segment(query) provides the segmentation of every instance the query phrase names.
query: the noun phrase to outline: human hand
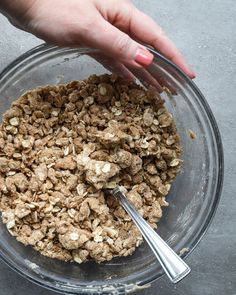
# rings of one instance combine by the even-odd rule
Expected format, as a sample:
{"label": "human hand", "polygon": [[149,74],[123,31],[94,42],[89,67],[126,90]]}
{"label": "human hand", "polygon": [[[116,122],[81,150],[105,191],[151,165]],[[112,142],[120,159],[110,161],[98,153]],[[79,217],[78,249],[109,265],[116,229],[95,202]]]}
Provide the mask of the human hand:
{"label": "human hand", "polygon": [[56,1],[50,0],[2,0],[0,4],[0,8],[10,19],[14,24],[24,30],[30,32],[49,43],[61,46],[72,47],[86,46],[99,49],[108,56],[112,57],[122,64],[129,68],[134,68],[139,69],[149,65],[152,61],[153,55],[144,48],[141,44],[146,44],[151,46],[178,65],[190,78],[196,77],[185,62],[182,56],[173,43],[167,37],[159,26],[149,17],[139,10],[131,3],[125,0],[60,0]]}

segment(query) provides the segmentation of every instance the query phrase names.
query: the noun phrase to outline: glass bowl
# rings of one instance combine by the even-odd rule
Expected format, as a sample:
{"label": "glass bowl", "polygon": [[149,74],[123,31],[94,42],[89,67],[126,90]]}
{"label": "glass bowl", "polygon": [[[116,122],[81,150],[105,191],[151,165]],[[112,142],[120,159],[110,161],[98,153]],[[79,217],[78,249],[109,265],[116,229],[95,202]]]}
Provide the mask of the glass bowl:
{"label": "glass bowl", "polygon": [[[192,251],[204,234],[215,212],[220,196],[223,177],[223,151],[218,127],[210,109],[205,99],[194,83],[189,79],[174,65],[156,52],[152,51],[155,57],[153,64],[146,70],[170,88],[176,95],[172,96],[164,92],[160,95],[166,100],[166,107],[174,116],[182,140],[184,165],[181,172],[174,183],[167,199],[170,205],[165,209],[157,231],[177,253],[181,253],[183,258]],[[71,294],[120,294],[138,290],[147,286],[156,279],[162,276],[163,272],[160,265],[145,242],[131,256],[124,258],[117,258],[107,263],[97,264],[90,262],[81,265],[74,263],[66,263],[45,257],[41,255],[30,247],[25,247],[7,232],[6,226],[0,223],[0,256],[8,265],[20,274],[32,281],[42,286],[59,292]],[[41,85],[56,84],[85,78],[92,74],[101,74],[109,71],[93,57],[99,52],[89,49],[63,49],[45,45],[41,45],[29,51],[10,64],[0,75],[0,113],[1,117],[13,100],[17,98],[25,91]],[[192,139],[189,133],[190,129],[196,134],[196,138]]]}

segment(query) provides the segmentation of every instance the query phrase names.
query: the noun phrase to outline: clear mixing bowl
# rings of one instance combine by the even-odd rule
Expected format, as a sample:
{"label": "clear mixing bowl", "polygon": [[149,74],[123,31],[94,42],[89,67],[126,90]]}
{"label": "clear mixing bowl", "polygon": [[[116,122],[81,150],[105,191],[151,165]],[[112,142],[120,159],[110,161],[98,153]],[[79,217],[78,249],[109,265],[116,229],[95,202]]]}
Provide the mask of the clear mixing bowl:
{"label": "clear mixing bowl", "polygon": [[[193,250],[204,234],[215,212],[221,191],[223,176],[223,154],[220,136],[215,119],[205,99],[193,82],[189,79],[175,66],[157,53],[153,52],[155,58],[153,63],[147,70],[164,82],[177,93],[172,99],[163,91],[162,96],[166,101],[166,107],[173,114],[182,140],[184,166],[173,185],[168,197],[169,205],[165,210],[157,231],[177,253],[182,252],[182,258]],[[0,222],[0,256],[8,265],[20,274],[41,286],[60,292],[72,294],[122,294],[140,289],[161,276],[163,272],[160,265],[145,242],[137,249],[133,255],[125,258],[117,258],[107,263],[97,264],[90,262],[81,265],[74,263],[66,263],[44,257],[30,247],[25,247],[9,234],[5,226]],[[92,57],[97,52],[90,49],[63,49],[41,45],[23,55],[8,66],[0,75],[0,117],[9,107],[11,102],[27,90],[42,85],[61,83],[85,78],[92,74],[100,74],[108,72],[101,64]],[[193,131],[196,135],[196,139],[190,139],[189,130]]]}

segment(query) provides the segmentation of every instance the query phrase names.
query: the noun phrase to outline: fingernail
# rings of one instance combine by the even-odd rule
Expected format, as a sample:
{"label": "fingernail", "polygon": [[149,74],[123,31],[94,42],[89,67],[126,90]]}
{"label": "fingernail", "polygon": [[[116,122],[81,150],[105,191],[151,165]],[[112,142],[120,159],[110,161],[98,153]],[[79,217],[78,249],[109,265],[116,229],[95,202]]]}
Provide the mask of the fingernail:
{"label": "fingernail", "polygon": [[196,74],[192,71],[191,70],[190,77],[192,79],[196,78]]}
{"label": "fingernail", "polygon": [[154,57],[149,51],[144,49],[145,48],[139,48],[135,57],[135,61],[141,65],[143,66],[147,66],[151,64]]}

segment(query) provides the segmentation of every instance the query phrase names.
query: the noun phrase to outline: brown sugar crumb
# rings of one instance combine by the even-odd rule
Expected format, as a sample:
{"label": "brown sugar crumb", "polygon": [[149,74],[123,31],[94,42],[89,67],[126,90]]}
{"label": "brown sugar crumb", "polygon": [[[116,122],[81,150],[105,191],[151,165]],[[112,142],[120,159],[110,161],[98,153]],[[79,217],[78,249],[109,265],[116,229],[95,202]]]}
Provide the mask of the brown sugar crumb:
{"label": "brown sugar crumb", "polygon": [[115,198],[105,194],[106,189],[111,189],[118,185],[123,186],[129,199],[154,229],[162,215],[162,207],[168,206],[165,198],[181,166],[181,155],[180,138],[171,114],[165,109],[163,99],[152,89],[146,89],[132,82],[126,81],[114,75],[94,76],[82,81],[73,81],[64,85],[47,86],[29,91],[17,99],[4,115],[0,128],[0,209],[2,213],[2,219],[8,230],[17,240],[25,245],[30,245],[42,254],[52,258],[80,263],[89,260],[99,262],[111,260],[114,256],[128,256],[142,243],[141,234]]}
{"label": "brown sugar crumb", "polygon": [[191,139],[194,139],[192,140],[196,139],[197,136],[196,135],[192,130],[189,130],[188,132]]}

